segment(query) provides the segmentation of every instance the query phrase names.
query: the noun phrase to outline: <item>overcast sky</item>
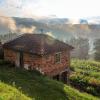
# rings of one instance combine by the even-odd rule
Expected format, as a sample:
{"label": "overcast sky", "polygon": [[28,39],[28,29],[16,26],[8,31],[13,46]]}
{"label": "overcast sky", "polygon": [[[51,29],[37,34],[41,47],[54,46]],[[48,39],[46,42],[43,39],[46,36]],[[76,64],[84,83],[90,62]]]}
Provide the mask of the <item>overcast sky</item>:
{"label": "overcast sky", "polygon": [[16,16],[23,17],[40,16],[55,16],[59,17],[74,18],[84,18],[91,17],[100,16],[100,0],[0,0],[0,14],[3,15],[1,14],[8,16]]}

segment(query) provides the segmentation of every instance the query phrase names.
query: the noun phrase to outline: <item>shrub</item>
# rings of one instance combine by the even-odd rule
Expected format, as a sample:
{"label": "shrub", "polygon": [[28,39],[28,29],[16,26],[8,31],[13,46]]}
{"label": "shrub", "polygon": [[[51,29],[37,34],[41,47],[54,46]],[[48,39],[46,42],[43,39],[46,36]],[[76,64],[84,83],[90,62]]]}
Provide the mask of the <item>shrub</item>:
{"label": "shrub", "polygon": [[100,80],[96,80],[95,78],[91,78],[89,81],[89,85],[90,84],[94,86],[100,87]]}
{"label": "shrub", "polygon": [[95,87],[90,86],[89,85],[86,89],[88,93],[96,94],[94,93],[96,92],[94,88]]}

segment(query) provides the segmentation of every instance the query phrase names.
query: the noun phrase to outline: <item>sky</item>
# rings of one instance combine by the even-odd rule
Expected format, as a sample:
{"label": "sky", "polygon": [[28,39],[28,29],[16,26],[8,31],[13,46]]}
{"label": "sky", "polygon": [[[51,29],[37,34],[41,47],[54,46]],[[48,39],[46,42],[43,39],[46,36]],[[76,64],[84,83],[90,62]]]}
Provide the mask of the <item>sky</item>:
{"label": "sky", "polygon": [[9,16],[26,17],[38,17],[42,16],[42,17],[46,16],[55,17],[55,16],[61,18],[72,18],[76,19],[83,18],[95,17],[100,16],[100,0],[0,0],[0,14],[3,15]]}

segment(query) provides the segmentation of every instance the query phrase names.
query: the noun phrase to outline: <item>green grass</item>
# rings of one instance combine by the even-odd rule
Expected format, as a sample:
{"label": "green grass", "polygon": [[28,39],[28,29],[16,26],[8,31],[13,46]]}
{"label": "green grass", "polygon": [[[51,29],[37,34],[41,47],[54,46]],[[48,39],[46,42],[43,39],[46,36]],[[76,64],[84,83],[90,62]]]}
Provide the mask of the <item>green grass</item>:
{"label": "green grass", "polygon": [[[9,63],[5,63],[4,61],[0,61],[1,62],[3,63],[0,66],[0,80],[3,82],[12,86],[14,86],[14,88],[19,89],[21,92],[22,93],[26,95],[26,96],[31,98],[32,99],[34,98],[36,100],[99,100],[99,99],[91,95],[89,95],[85,93],[81,93],[77,90],[60,82],[55,81],[44,76],[39,73],[40,72],[34,71],[27,71],[23,69],[20,69],[12,67]],[[18,99],[19,100],[25,100],[23,99]],[[18,100],[16,99],[12,99],[15,100]],[[13,93],[13,92],[14,91],[10,92]],[[13,100],[11,99],[9,99],[9,100]],[[5,89],[4,87],[3,89]],[[3,64],[4,63],[6,64]]]}
{"label": "green grass", "polygon": [[14,87],[8,85],[4,83],[0,82],[0,100],[31,100],[31,99],[23,94],[18,90]]}
{"label": "green grass", "polygon": [[71,75],[70,74],[70,79],[72,83],[73,86],[77,87],[82,90],[89,93],[94,95],[100,97],[100,62],[91,61],[79,60],[74,59],[73,61],[72,59],[71,67],[72,71],[73,71]]}

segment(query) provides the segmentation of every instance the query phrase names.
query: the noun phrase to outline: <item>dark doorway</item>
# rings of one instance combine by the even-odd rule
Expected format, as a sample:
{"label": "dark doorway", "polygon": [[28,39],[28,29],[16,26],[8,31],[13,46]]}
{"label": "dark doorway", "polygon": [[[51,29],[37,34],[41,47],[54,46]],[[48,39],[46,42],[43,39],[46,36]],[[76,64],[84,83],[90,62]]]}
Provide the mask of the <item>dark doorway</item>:
{"label": "dark doorway", "polygon": [[63,72],[61,75],[61,81],[65,83],[67,82],[67,72]]}
{"label": "dark doorway", "polygon": [[59,81],[59,75],[55,75],[57,76],[53,76],[53,79]]}
{"label": "dark doorway", "polygon": [[24,53],[20,52],[20,67],[23,67],[23,54]]}

